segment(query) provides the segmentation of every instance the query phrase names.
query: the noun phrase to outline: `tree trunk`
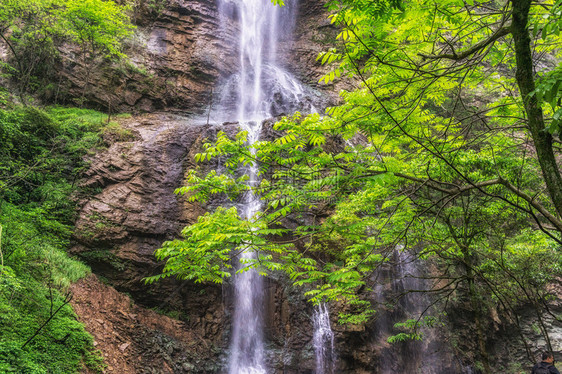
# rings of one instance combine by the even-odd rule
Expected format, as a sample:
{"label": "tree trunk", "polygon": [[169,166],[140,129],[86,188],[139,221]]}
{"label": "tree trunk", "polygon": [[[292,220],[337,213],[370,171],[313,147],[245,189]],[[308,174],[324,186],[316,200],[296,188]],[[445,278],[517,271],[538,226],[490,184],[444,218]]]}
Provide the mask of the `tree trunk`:
{"label": "tree trunk", "polygon": [[562,216],[562,180],[552,147],[552,137],[545,127],[543,112],[535,95],[531,95],[535,88],[532,54],[530,46],[531,41],[528,29],[528,22],[531,0],[511,0],[513,6],[512,27],[516,60],[516,78],[523,101],[526,114],[528,118],[528,124],[537,154],[538,159],[549,195],[559,216]]}

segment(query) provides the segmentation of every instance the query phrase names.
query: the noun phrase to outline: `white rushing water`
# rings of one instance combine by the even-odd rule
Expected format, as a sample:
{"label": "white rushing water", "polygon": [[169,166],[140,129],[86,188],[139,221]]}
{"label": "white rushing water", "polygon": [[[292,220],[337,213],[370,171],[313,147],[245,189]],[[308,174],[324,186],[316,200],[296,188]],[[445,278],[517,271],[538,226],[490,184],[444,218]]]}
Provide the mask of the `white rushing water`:
{"label": "white rushing water", "polygon": [[308,113],[314,112],[312,100],[320,100],[310,89],[305,87],[289,72],[283,66],[283,57],[279,50],[281,42],[290,42],[296,16],[296,0],[286,0],[284,7],[274,6],[270,0],[219,0],[219,9],[223,32],[230,35],[234,31],[227,29],[235,27],[238,38],[238,69],[231,75],[222,80],[218,89],[218,103],[212,107],[210,115],[212,122],[252,122],[256,122],[260,127],[262,120],[284,114],[290,114],[297,110]]}
{"label": "white rushing water", "polygon": [[[259,374],[266,373],[264,366],[263,321],[263,301],[264,295],[262,278],[254,269],[237,275],[234,279],[235,295],[235,306],[233,324],[233,332],[229,370],[229,374]],[[249,220],[257,213],[261,206],[259,199],[254,197],[252,193],[248,193],[245,197],[241,208],[241,216]],[[248,140],[251,144],[258,140],[261,129],[261,121],[255,122],[241,122],[241,127],[248,132]],[[247,170],[250,185],[255,185],[257,181],[257,165],[251,165]],[[241,259],[252,259],[255,255],[253,249],[249,247],[241,255]]]}
{"label": "white rushing water", "polygon": [[[263,121],[268,118],[297,110],[305,94],[304,88],[292,75],[279,66],[278,45],[280,39],[288,37],[291,33],[295,15],[292,11],[291,1],[287,1],[287,6],[283,8],[274,6],[269,0],[221,0],[219,9],[225,25],[233,23],[227,20],[235,20],[239,28],[239,70],[224,81],[220,90],[220,101],[212,117],[214,122],[229,121],[237,121],[242,129],[248,133],[248,143],[253,144],[259,140]],[[234,276],[234,312],[232,326],[231,354],[229,361],[229,374],[267,374],[264,357],[265,353],[263,333],[264,282],[255,270],[249,270]],[[248,192],[239,206],[240,216],[245,219],[252,219],[261,207],[259,198]],[[254,186],[258,185],[257,165],[253,164],[243,171],[249,176],[249,185]],[[240,256],[241,260],[254,258],[255,254],[253,248],[249,247]]]}
{"label": "white rushing water", "polygon": [[327,306],[324,304],[320,304],[316,306],[313,316],[313,324],[314,328],[313,339],[315,354],[316,367],[315,374],[331,374],[335,373],[335,362],[336,358],[334,342],[334,335],[331,329],[329,313]]}

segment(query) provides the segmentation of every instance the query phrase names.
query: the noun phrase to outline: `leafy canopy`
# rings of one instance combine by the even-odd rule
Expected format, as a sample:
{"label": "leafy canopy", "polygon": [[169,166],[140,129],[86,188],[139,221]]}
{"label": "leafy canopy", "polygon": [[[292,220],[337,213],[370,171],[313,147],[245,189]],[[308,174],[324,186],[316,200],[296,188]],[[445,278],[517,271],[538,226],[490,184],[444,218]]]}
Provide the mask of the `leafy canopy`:
{"label": "leafy canopy", "polygon": [[7,61],[0,65],[5,73],[17,82],[20,98],[24,92],[40,90],[44,86],[52,83],[60,56],[59,50],[65,42],[77,43],[85,60],[87,56],[91,60],[101,57],[117,59],[124,57],[122,42],[131,35],[134,28],[129,17],[130,9],[129,5],[119,5],[113,0],[62,0],[7,0],[0,3],[0,39],[8,48],[9,53]]}
{"label": "leafy canopy", "polygon": [[[326,84],[340,78],[355,82],[355,88],[340,93],[342,104],[327,109],[326,115],[297,113],[278,122],[274,128],[278,135],[277,139],[247,144],[247,133],[241,132],[233,139],[222,133],[197,156],[198,161],[220,159],[225,171],[205,173],[192,169],[184,186],[176,191],[192,201],[207,202],[218,197],[230,202],[208,214],[182,232],[184,239],[165,243],[156,253],[158,258],[167,260],[163,273],[148,279],[152,281],[168,276],[217,282],[231,275],[231,258],[243,251],[255,251],[256,259],[244,259],[243,272],[252,267],[264,274],[281,270],[315,302],[337,300],[349,303],[340,316],[343,322],[363,322],[375,312],[369,296],[376,270],[387,265],[397,249],[434,263],[440,271],[428,291],[447,301],[457,288],[471,295],[473,309],[500,304],[511,312],[519,302],[539,302],[548,296],[543,286],[560,271],[559,245],[562,227],[554,196],[544,191],[548,171],[558,175],[560,170],[547,170],[538,147],[536,125],[528,119],[531,108],[515,70],[523,68],[519,62],[520,48],[514,52],[511,23],[514,10],[510,3],[451,0],[440,1],[412,0],[408,2],[344,0],[329,2],[332,22],[340,28],[337,45],[317,57],[333,69],[320,80]],[[535,55],[559,55],[558,3],[532,4],[528,15]],[[547,102],[553,109],[540,118],[553,133],[557,132],[556,100],[559,96],[560,68],[548,65],[534,91],[540,103]],[[235,206],[241,195],[250,191],[264,202],[262,211],[247,219],[241,218]],[[248,186],[238,170],[250,163],[259,165],[260,185]]]}

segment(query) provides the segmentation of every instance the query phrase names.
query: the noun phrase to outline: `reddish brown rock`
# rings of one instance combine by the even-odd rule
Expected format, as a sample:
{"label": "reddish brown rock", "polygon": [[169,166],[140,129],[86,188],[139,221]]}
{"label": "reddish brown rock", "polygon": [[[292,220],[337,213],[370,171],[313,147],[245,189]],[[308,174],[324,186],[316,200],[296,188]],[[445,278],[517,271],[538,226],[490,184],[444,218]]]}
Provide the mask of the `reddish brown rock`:
{"label": "reddish brown rock", "polygon": [[204,373],[217,370],[212,361],[218,362],[216,347],[201,335],[199,331],[193,329],[186,323],[137,305],[127,296],[100,282],[96,276],[92,275],[71,286],[73,296],[72,305],[80,320],[94,337],[94,347],[101,351],[106,365],[105,373],[125,374],[148,373]]}

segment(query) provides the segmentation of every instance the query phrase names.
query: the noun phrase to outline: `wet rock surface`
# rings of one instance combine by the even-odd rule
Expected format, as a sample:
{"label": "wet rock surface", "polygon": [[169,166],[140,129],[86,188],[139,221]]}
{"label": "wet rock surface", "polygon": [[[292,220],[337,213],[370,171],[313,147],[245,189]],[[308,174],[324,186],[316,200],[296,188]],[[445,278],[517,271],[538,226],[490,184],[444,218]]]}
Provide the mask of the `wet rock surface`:
{"label": "wet rock surface", "polygon": [[[224,347],[226,317],[222,301],[222,291],[220,286],[196,286],[191,282],[168,279],[150,286],[145,284],[144,278],[158,273],[163,267],[154,256],[154,251],[161,246],[162,242],[179,236],[179,231],[186,225],[193,222],[203,212],[202,208],[176,196],[173,191],[182,184],[185,170],[193,166],[193,157],[200,149],[204,139],[217,131],[210,126],[190,123],[186,118],[160,114],[153,114],[121,120],[121,126],[137,136],[130,141],[115,141],[104,151],[93,157],[83,187],[90,191],[90,197],[82,201],[74,237],[76,245],[70,250],[90,265],[95,273],[117,290],[128,294],[140,306],[153,308],[170,313],[182,322],[182,329],[203,338],[206,345]],[[196,372],[172,366],[174,373]],[[206,357],[209,364],[220,365],[220,360]],[[159,373],[159,365],[147,365]],[[167,342],[156,342],[153,347],[160,347]],[[110,344],[108,354],[114,348]],[[160,331],[158,325],[153,330]]]}
{"label": "wet rock surface", "polygon": [[[499,309],[494,311],[488,319],[489,340],[488,344],[491,356],[495,358],[497,368],[512,373],[528,373],[536,362],[540,361],[542,353],[546,350],[550,343],[559,371],[561,366],[558,362],[562,359],[562,321],[560,317],[562,313],[562,279],[559,278],[546,288],[551,296],[547,305],[539,305],[537,309],[531,305],[521,305],[518,311],[519,315],[519,326],[509,314]],[[462,341],[464,349],[468,352],[476,350]],[[545,339],[541,324],[548,333],[549,342]],[[542,317],[539,319],[536,310]],[[526,341],[521,340],[523,335]]]}
{"label": "wet rock surface", "polygon": [[[133,18],[138,26],[134,36],[127,43],[126,53],[129,57],[129,61],[113,62],[100,59],[92,61],[73,45],[67,45],[61,50],[62,56],[59,68],[61,85],[57,90],[46,94],[44,98],[48,101],[77,102],[112,112],[152,112],[166,110],[201,113],[217,99],[212,97],[216,84],[233,73],[239,64],[237,50],[236,19],[226,20],[229,27],[222,27],[218,14],[218,2],[202,0],[197,1],[169,0],[164,7],[156,11],[142,2]],[[326,86],[317,82],[328,69],[315,60],[319,52],[327,48],[327,42],[337,36],[337,30],[326,21],[326,14],[321,0],[309,0],[299,2],[297,29],[295,38],[283,42],[281,48],[287,60],[281,63],[304,83],[317,89],[324,94],[332,97],[332,103],[337,97],[337,92],[332,85]]]}
{"label": "wet rock surface", "polygon": [[[108,279],[112,285],[131,294],[136,299],[142,299],[146,305],[159,305],[176,292],[185,293],[186,286],[177,292],[178,285],[171,281],[149,287],[144,284],[143,278],[158,272],[161,266],[154,256],[154,252],[164,241],[178,237],[181,229],[188,224],[192,223],[204,212],[203,208],[176,196],[173,191],[182,185],[185,170],[194,166],[193,156],[200,150],[204,139],[212,135],[217,130],[203,124],[190,124],[187,118],[160,114],[154,114],[122,120],[120,125],[127,131],[137,134],[137,138],[129,141],[115,141],[91,159],[91,165],[82,184],[90,196],[82,201],[75,229],[75,246],[70,250],[91,264],[96,273]],[[212,292],[220,298],[220,289]],[[170,305],[170,307],[180,307],[183,305]],[[191,295],[191,299],[198,297]]]}
{"label": "wet rock surface", "polygon": [[[220,372],[227,361],[230,333],[230,321],[233,305],[233,286],[228,282],[221,286],[195,284],[191,282],[167,279],[148,286],[142,280],[161,271],[163,264],[158,262],[153,254],[163,241],[179,237],[179,231],[221,201],[212,201],[205,207],[175,195],[173,190],[182,185],[186,171],[195,167],[194,155],[201,151],[205,139],[213,140],[219,130],[233,136],[239,130],[236,122],[215,126],[182,117],[156,113],[119,120],[123,129],[133,134],[124,141],[109,137],[109,147],[93,157],[83,185],[92,195],[83,200],[76,225],[72,253],[83,259],[107,285],[97,286],[98,280],[83,281],[79,285],[101,302],[91,306],[96,312],[77,307],[76,312],[82,320],[91,320],[89,313],[100,313],[97,318],[103,326],[110,322],[104,322],[108,317],[116,330],[126,328],[129,318],[121,319],[106,311],[115,307],[103,305],[104,293],[110,292],[112,298],[123,298],[135,303],[136,310],[156,309],[168,313],[178,320],[177,328],[185,332],[177,344],[202,344],[212,347],[221,347],[205,356],[207,372]],[[267,281],[265,313],[268,360],[274,373],[310,373],[314,366],[314,354],[311,343],[313,333],[310,317],[313,309],[298,290],[287,288],[287,280],[271,279]],[[115,372],[132,373],[196,373],[188,364],[162,369],[161,363],[172,357],[166,350],[170,343],[164,338],[156,340],[152,345],[139,339],[137,350],[156,356],[155,365],[144,361],[142,372],[135,366],[127,366],[127,361],[117,361]],[[115,335],[103,335],[103,343],[99,348],[108,356],[108,364],[113,362],[113,356],[125,342]],[[88,323],[87,328],[98,339],[97,325]],[[158,336],[167,332],[156,325],[150,330]],[[202,164],[203,171],[218,168],[215,163]],[[90,281],[97,285],[87,288]],[[154,320],[161,315],[154,314]]]}
{"label": "wet rock surface", "polygon": [[148,7],[140,5],[135,20],[139,27],[135,32],[135,36],[129,40],[125,51],[129,57],[129,61],[114,63],[99,60],[93,61],[86,59],[73,46],[67,46],[63,51],[61,73],[66,85],[61,89],[67,100],[80,99],[90,105],[109,111],[151,112],[168,108],[192,112],[200,110],[207,102],[214,84],[223,69],[235,65],[232,44],[219,37],[216,1],[195,1],[169,0],[166,6],[156,12]]}

